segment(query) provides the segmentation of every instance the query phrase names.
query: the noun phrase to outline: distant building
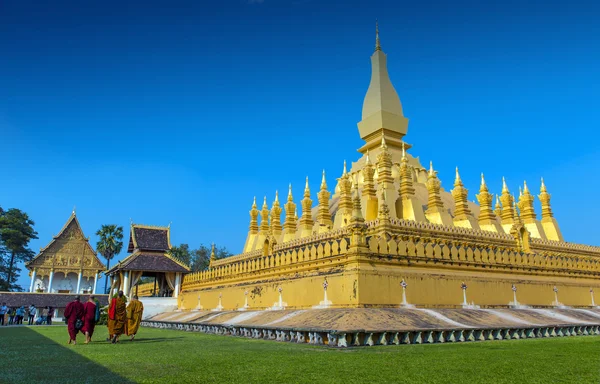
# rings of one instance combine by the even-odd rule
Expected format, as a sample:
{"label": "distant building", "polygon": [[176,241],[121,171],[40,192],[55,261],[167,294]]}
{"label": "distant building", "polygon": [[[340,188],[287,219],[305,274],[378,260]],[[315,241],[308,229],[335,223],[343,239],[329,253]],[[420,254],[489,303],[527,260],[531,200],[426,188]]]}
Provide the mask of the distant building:
{"label": "distant building", "polygon": [[77,293],[82,294],[95,292],[99,274],[107,268],[99,259],[96,253],[89,243],[89,238],[85,237],[74,210],[66,223],[60,231],[50,242],[46,247],[40,249],[39,253],[31,261],[26,264],[31,280],[29,292],[46,293],[61,293],[70,294]]}
{"label": "distant building", "polygon": [[171,297],[178,297],[184,275],[190,272],[189,266],[170,255],[170,227],[161,227],[135,224],[131,223],[130,238],[128,248],[130,255],[106,272],[111,280],[111,294],[115,294],[118,290],[122,290],[126,296],[130,296],[130,291],[135,288],[138,290],[138,285],[142,280],[142,276],[154,279],[151,283],[143,284],[142,296]]}

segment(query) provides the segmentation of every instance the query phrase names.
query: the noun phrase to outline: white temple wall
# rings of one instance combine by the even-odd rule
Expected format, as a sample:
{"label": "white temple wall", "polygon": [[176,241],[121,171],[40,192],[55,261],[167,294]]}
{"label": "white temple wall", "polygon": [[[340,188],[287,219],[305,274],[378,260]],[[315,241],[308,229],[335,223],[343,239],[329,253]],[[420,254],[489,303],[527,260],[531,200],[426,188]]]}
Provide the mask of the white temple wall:
{"label": "white temple wall", "polygon": [[[53,277],[52,286],[50,292],[53,293],[57,293],[61,290],[68,290],[68,293],[76,293],[78,278],[78,274],[73,273],[69,273],[65,276],[64,272],[55,272]],[[83,291],[92,290],[94,285],[94,277],[88,278],[82,276],[80,289],[78,293],[83,293]],[[39,288],[43,288],[43,292],[47,292],[49,277],[47,276],[41,278],[37,276],[34,285],[34,292]]]}

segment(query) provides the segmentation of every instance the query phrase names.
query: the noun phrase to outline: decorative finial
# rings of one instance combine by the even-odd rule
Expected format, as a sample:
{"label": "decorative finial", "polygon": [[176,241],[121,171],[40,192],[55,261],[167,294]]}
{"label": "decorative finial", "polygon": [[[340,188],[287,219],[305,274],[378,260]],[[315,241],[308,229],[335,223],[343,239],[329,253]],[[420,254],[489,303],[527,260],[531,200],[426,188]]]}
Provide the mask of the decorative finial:
{"label": "decorative finial", "polygon": [[256,200],[256,196],[254,196],[252,207],[252,208],[256,208],[257,207]]}
{"label": "decorative finial", "polygon": [[298,212],[296,207],[295,209],[295,213],[294,213],[296,220],[298,217]]}
{"label": "decorative finial", "polygon": [[500,204],[499,196],[496,193],[496,202],[495,206],[498,210],[499,209],[501,205]]}
{"label": "decorative finial", "polygon": [[541,189],[540,187],[541,192],[547,192],[547,191],[544,181],[543,176],[541,179]]}
{"label": "decorative finial", "polygon": [[459,170],[457,166],[456,169],[455,183],[460,183],[462,182],[459,174]]}
{"label": "decorative finial", "polygon": [[343,175],[344,177],[347,173],[346,159],[345,161],[344,159],[343,171]]}
{"label": "decorative finial", "polygon": [[481,175],[481,186],[486,186],[485,179],[484,180],[484,175],[482,172]]}
{"label": "decorative finial", "polygon": [[267,198],[268,197],[264,196],[263,208],[268,207],[267,202]]}
{"label": "decorative finial", "polygon": [[367,149],[366,155],[365,164],[371,164],[370,158],[369,155],[369,150]]}
{"label": "decorative finial", "polygon": [[524,181],[523,193],[525,194],[529,194],[529,192],[526,181]]}
{"label": "decorative finial", "polygon": [[378,21],[376,18],[376,42],[375,51],[381,51],[381,49],[379,37]]}
{"label": "decorative finial", "polygon": [[76,206],[74,206],[73,209],[72,214],[75,215],[76,213]]}
{"label": "decorative finial", "polygon": [[309,180],[307,175],[306,179],[305,190],[305,194],[308,190],[309,192]]}
{"label": "decorative finial", "polygon": [[503,193],[506,192],[508,193],[509,192],[504,176],[502,179],[503,184],[502,191]]}
{"label": "decorative finial", "polygon": [[433,177],[434,175],[434,171],[432,161],[430,161],[430,163],[429,176]]}
{"label": "decorative finial", "polygon": [[404,141],[402,141],[402,159],[405,159],[406,157],[405,146]]}
{"label": "decorative finial", "polygon": [[275,202],[279,202],[278,197],[278,190],[276,190],[275,197]]}
{"label": "decorative finial", "polygon": [[292,185],[290,182],[289,186],[288,195],[288,201],[293,201],[292,192]]}
{"label": "decorative finial", "polygon": [[326,180],[325,175],[325,170],[323,170],[322,175],[321,189],[324,190],[328,189],[327,188]]}
{"label": "decorative finial", "polygon": [[519,196],[520,198],[523,194],[523,192],[521,186],[519,186]]}
{"label": "decorative finial", "polygon": [[381,148],[387,148],[387,147],[385,139],[385,135],[386,134],[382,133],[381,146]]}

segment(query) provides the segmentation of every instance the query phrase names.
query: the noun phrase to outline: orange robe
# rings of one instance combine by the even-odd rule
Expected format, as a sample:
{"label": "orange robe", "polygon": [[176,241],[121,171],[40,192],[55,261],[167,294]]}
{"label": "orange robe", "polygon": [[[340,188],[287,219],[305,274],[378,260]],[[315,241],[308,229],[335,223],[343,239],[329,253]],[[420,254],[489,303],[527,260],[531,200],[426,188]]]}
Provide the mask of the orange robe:
{"label": "orange robe", "polygon": [[133,299],[127,307],[127,314],[128,322],[127,331],[127,335],[131,336],[136,334],[139,328],[142,318],[143,310],[144,308],[142,303],[138,300]]}
{"label": "orange robe", "polygon": [[109,309],[109,316],[108,323],[109,335],[113,336],[122,334],[127,332],[127,322],[126,305],[125,300],[117,297],[112,299]]}

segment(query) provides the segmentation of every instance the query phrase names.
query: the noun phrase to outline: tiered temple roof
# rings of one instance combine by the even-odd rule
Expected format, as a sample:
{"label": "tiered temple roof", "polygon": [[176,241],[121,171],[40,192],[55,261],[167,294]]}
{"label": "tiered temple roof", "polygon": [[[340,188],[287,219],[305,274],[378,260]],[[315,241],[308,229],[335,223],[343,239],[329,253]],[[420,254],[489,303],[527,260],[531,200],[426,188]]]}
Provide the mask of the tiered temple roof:
{"label": "tiered temple roof", "polygon": [[164,227],[141,225],[131,223],[128,251],[131,254],[108,271],[107,274],[111,275],[118,271],[132,271],[188,273],[191,270],[185,264],[169,254],[171,248],[170,239],[170,227]]}

